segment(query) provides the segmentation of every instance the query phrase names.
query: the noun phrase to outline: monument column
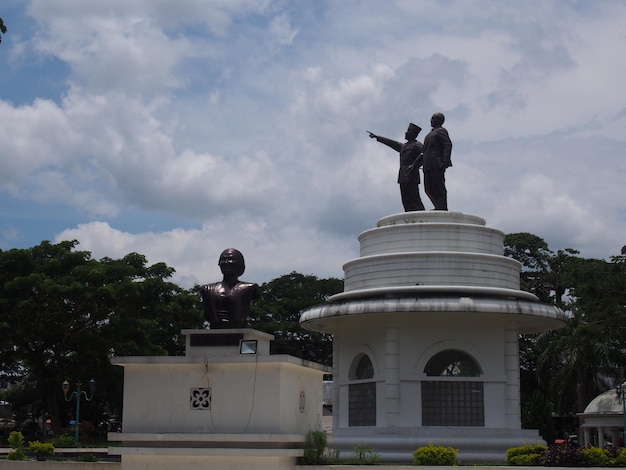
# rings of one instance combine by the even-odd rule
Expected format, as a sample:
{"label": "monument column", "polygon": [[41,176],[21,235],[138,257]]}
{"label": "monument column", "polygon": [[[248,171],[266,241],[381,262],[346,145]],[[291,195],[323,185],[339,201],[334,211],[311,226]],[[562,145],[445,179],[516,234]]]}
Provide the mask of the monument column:
{"label": "monument column", "polygon": [[399,326],[394,322],[389,322],[386,328],[385,345],[385,413],[386,425],[390,427],[395,427],[399,425],[400,409],[400,384],[399,373],[400,369],[399,336]]}
{"label": "monument column", "polygon": [[505,374],[506,378],[505,393],[505,426],[509,429],[518,429],[521,427],[520,406],[520,399],[519,354],[518,331],[513,329],[507,329],[505,332]]}
{"label": "monument column", "polygon": [[340,370],[341,365],[340,362],[340,352],[338,348],[338,342],[335,340],[333,340],[332,349],[333,347],[333,371],[332,394],[332,416],[333,422],[338,423],[340,422],[341,416],[340,410],[341,404],[339,386],[339,381],[335,375],[337,370]]}

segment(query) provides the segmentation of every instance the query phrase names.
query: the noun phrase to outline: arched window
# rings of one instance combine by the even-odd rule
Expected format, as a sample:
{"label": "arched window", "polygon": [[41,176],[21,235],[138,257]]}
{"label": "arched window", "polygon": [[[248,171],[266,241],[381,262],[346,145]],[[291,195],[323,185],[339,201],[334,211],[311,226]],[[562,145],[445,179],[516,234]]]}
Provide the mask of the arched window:
{"label": "arched window", "polygon": [[482,371],[478,363],[471,357],[462,351],[454,350],[445,350],[433,356],[428,362],[425,367],[424,372],[427,376],[443,376],[466,377],[476,377],[481,375]]}
{"label": "arched window", "polygon": [[424,371],[427,377],[438,377],[442,380],[431,380],[422,382],[422,426],[484,426],[484,400],[483,383],[479,381],[467,381],[457,380],[457,378],[468,377],[479,377],[483,372],[477,361],[463,351],[450,349],[442,351],[434,355],[425,366]]}
{"label": "arched window", "polygon": [[376,426],[376,383],[372,380],[374,376],[374,368],[371,359],[365,354],[361,354],[355,357],[350,368],[349,379],[357,383],[351,383],[348,388],[349,396],[348,403],[349,426]]}
{"label": "arched window", "polygon": [[354,374],[354,378],[358,380],[364,379],[373,378],[374,374],[374,371],[372,363],[370,359],[367,355],[363,354],[358,361],[355,368]]}

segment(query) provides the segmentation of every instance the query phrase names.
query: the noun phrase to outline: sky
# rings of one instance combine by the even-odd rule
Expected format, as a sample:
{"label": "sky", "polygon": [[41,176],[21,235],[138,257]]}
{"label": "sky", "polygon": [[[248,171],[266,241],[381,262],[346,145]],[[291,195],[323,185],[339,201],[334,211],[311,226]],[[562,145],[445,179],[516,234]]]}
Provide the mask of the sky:
{"label": "sky", "polygon": [[[222,279],[216,262],[224,248],[237,247],[246,257],[245,281],[262,283],[294,271],[321,277],[343,277],[342,264],[359,256],[358,236],[383,217],[403,211],[397,183],[398,153],[368,137],[367,130],[402,142],[409,121],[423,127],[419,141],[428,133],[431,114],[442,111],[453,144],[452,167],[446,171],[449,209],[485,218],[487,225],[507,233],[530,232],[544,239],[553,251],[573,247],[584,257],[610,259],[626,244],[626,52],[626,2],[619,0],[524,0],[176,0],[2,0],[0,15],[8,29],[0,46],[0,250],[34,247],[43,241],[79,240],[78,249],[90,251],[94,258],[120,258],[131,252],[143,253],[150,263],[164,262],[177,270],[172,280],[186,287]],[[427,211],[434,207],[419,186]]]}

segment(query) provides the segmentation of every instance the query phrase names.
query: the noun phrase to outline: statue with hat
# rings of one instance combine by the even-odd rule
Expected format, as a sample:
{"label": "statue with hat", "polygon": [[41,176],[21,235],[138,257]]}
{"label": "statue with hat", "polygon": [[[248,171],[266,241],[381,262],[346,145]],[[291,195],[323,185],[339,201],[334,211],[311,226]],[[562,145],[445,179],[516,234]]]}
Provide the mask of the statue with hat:
{"label": "statue with hat", "polygon": [[421,128],[410,122],[405,133],[406,144],[385,137],[379,136],[368,131],[369,136],[399,152],[400,160],[400,165],[397,182],[400,186],[401,198],[405,212],[414,211],[421,211],[425,210],[424,206],[420,197],[418,188],[420,181],[419,168],[422,164],[422,143],[417,140]]}
{"label": "statue with hat", "polygon": [[254,283],[244,282],[237,279],[245,272],[245,264],[243,254],[234,248],[228,248],[221,253],[218,264],[223,274],[223,281],[201,286],[200,291],[203,300],[204,316],[209,323],[210,329],[239,328],[246,328],[251,302],[260,296],[260,287]]}

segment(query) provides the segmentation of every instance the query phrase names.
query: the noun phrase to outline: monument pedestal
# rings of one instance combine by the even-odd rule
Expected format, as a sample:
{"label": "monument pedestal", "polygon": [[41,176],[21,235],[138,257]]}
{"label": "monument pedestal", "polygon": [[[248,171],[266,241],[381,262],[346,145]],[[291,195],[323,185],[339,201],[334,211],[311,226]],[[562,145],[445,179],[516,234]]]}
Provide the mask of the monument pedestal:
{"label": "monument pedestal", "polygon": [[330,368],[287,355],[269,355],[269,346],[272,335],[250,329],[221,329],[217,330],[182,330],[186,337],[186,355],[180,357],[144,356],[112,358],[112,363],[124,367],[124,392],[123,433],[108,433],[109,441],[122,441],[122,447],[109,447],[109,454],[122,456],[122,469],[205,467],[222,468],[293,468],[296,458],[302,455],[306,433],[321,428],[322,412],[322,374],[330,372]]}
{"label": "monument pedestal", "polygon": [[333,334],[333,417],[332,446],[347,454],[357,445],[370,445],[383,461],[412,462],[412,451],[429,443],[454,447],[459,450],[459,459],[464,462],[504,461],[506,448],[541,441],[537,431],[521,429],[519,381],[519,334],[543,331],[564,326],[565,315],[556,307],[540,303],[534,295],[520,290],[520,263],[503,255],[503,232],[486,226],[482,218],[457,212],[424,211],[396,214],[380,219],[377,226],[360,234],[360,257],[344,264],[344,292],[331,297],[327,303],[303,311],[300,321],[303,328]]}

